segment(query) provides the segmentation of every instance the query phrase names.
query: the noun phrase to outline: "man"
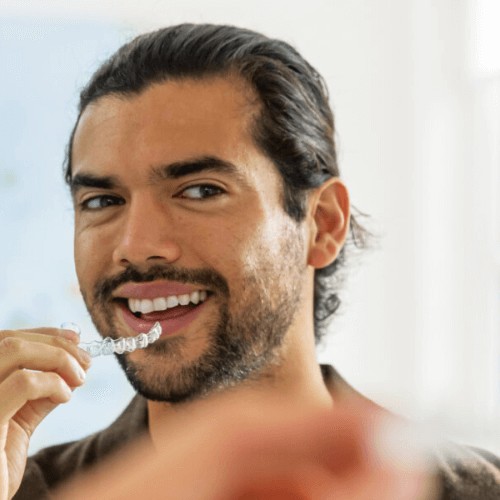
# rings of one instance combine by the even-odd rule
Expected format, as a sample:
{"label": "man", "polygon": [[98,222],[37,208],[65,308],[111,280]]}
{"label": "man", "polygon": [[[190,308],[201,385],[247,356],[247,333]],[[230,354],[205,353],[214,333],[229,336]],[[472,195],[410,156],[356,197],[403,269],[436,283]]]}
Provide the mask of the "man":
{"label": "man", "polygon": [[[249,31],[227,26],[181,25],[141,36],[120,49],[96,72],[81,94],[80,113],[70,139],[66,175],[75,207],[75,262],[82,295],[98,331],[104,337],[133,337],[159,322],[164,334],[146,349],[116,356],[138,394],[124,414],[108,429],[79,442],[50,448],[25,461],[30,435],[52,408],[70,399],[72,389],[82,384],[90,364],[71,331],[46,329],[2,333],[0,371],[1,429],[0,498],[46,498],[65,481],[99,463],[103,472],[61,494],[65,498],[136,498],[141,493],[147,498],[303,498],[421,498],[429,492],[426,473],[417,465],[406,470],[380,462],[370,444],[377,409],[347,386],[331,368],[317,366],[314,349],[339,301],[335,284],[346,255],[345,239],[362,242],[364,233],[350,213],[348,192],[339,177],[334,140],[334,123],[323,82],[315,70],[289,45]],[[499,492],[494,458],[470,451],[473,464],[454,473],[440,466],[441,484],[445,498],[493,498]],[[115,454],[123,445],[140,435],[144,439],[139,449]],[[111,455],[125,458],[113,466],[100,464]]]}

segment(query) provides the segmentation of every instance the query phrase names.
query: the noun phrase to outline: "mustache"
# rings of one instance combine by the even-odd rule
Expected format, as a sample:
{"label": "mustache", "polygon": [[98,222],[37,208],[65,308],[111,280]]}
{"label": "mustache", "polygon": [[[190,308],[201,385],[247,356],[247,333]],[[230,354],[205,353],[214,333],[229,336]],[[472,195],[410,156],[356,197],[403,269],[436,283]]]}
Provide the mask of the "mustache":
{"label": "mustache", "polygon": [[128,282],[135,282],[140,283],[149,282],[157,280],[166,280],[206,286],[212,291],[216,291],[229,298],[229,287],[225,278],[220,274],[214,270],[209,268],[195,269],[181,268],[168,264],[155,265],[144,271],[133,265],[129,265],[124,271],[116,275],[99,280],[94,287],[94,301],[101,302],[111,300],[113,291],[119,286]]}

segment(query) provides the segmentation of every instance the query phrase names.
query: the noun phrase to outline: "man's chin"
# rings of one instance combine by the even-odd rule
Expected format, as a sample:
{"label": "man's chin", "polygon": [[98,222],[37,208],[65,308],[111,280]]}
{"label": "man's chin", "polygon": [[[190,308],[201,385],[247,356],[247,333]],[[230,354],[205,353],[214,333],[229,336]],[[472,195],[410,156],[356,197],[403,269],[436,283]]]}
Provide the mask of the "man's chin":
{"label": "man's chin", "polygon": [[137,392],[148,400],[174,403],[178,403],[194,399],[203,393],[203,381],[197,376],[200,359],[186,359],[185,339],[181,337],[175,337],[162,342],[155,343],[142,350],[115,356],[118,361],[131,385]]}
{"label": "man's chin", "polygon": [[189,402],[198,399],[204,395],[199,390],[192,387],[183,389],[178,387],[174,388],[164,387],[159,388],[150,383],[145,383],[137,379],[128,378],[132,386],[137,393],[146,399],[150,401],[160,402],[174,404],[180,404]]}
{"label": "man's chin", "polygon": [[196,374],[197,370],[195,365],[179,367],[172,363],[166,370],[164,365],[159,367],[154,362],[150,362],[145,366],[141,363],[134,363],[126,360],[123,356],[119,356],[119,362],[124,370],[126,376],[132,386],[137,393],[149,400],[154,401],[170,403],[181,403],[191,401],[200,397],[210,392],[204,383],[199,380]]}

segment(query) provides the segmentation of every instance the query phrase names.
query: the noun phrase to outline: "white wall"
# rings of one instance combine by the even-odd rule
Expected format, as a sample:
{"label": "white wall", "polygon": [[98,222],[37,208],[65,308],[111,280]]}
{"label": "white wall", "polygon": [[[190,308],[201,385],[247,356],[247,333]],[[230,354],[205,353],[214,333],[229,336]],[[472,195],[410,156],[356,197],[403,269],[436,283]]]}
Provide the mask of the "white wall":
{"label": "white wall", "polygon": [[[332,326],[332,338],[319,357],[335,364],[358,389],[391,408],[412,415],[436,416],[447,423],[461,414],[457,427],[464,438],[500,448],[500,441],[490,441],[495,428],[481,421],[499,414],[497,405],[499,398],[498,293],[500,280],[491,273],[495,245],[489,239],[495,219],[488,209],[500,189],[491,181],[497,170],[498,108],[492,107],[498,87],[490,80],[498,68],[497,51],[490,51],[492,42],[484,9],[494,8],[494,3],[445,0],[312,0],[296,6],[287,1],[217,2],[153,0],[92,2],[40,1],[2,1],[0,15],[25,15],[42,19],[88,19],[117,23],[124,38],[143,30],[184,21],[230,23],[255,29],[294,43],[327,80],[336,117],[341,168],[351,190],[353,203],[371,216],[367,224],[379,237],[377,245],[354,269],[342,314]],[[84,424],[84,430],[99,427],[99,420]],[[475,431],[470,437],[463,429],[468,426]],[[73,319],[89,325],[85,316]],[[118,386],[127,387],[115,373]],[[497,133],[487,144],[483,138]]]}

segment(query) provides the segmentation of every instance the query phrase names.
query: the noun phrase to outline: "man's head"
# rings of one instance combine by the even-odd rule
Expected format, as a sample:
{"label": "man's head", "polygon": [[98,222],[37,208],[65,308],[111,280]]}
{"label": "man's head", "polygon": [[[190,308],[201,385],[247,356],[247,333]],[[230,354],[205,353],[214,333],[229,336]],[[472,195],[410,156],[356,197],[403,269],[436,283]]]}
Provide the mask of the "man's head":
{"label": "man's head", "polygon": [[[205,311],[216,304],[218,313],[211,316],[209,341],[201,333],[198,345],[194,334],[190,336],[189,356],[193,362],[188,374],[180,361],[176,375],[188,385],[195,380],[213,380],[214,386],[243,379],[266,363],[276,362],[276,350],[303,307],[303,290],[307,288],[307,265],[317,268],[314,277],[314,308],[317,338],[321,324],[338,307],[338,299],[326,280],[341,263],[348,215],[348,198],[338,178],[332,115],[324,86],[317,72],[289,45],[246,30],[225,26],[183,25],[144,35],[124,46],[98,70],[81,94],[80,114],[70,141],[66,177],[74,193],[76,212],[75,260],[84,298],[101,333],[118,335],[112,303],[126,311],[123,322],[136,331],[145,318],[134,318],[122,299],[129,298],[151,321],[155,315],[146,311],[149,305],[137,299],[167,295],[183,296],[199,292],[208,296]],[[186,359],[185,339],[173,337],[168,344],[170,363]],[[195,332],[197,314],[204,318],[199,306],[186,315]],[[173,316],[168,323],[182,329],[187,322]],[[162,279],[180,284],[154,288]],[[336,234],[325,243],[316,242],[326,233]],[[132,363],[127,369],[138,372],[144,369]],[[214,376],[214,368],[222,362],[223,366]],[[140,288],[129,283],[150,283]]]}

